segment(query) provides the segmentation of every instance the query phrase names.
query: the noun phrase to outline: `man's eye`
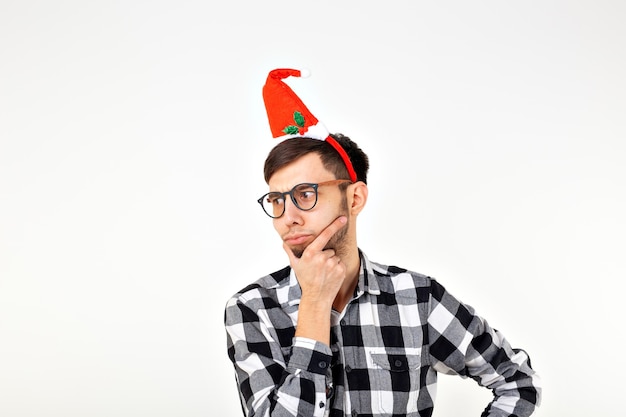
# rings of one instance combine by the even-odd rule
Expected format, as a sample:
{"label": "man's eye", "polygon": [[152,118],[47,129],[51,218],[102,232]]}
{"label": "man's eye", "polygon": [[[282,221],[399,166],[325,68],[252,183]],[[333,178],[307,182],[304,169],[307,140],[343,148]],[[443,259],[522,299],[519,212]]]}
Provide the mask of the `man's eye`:
{"label": "man's eye", "polygon": [[283,197],[279,195],[280,196],[268,196],[266,201],[272,205],[280,205],[284,204],[284,199]]}
{"label": "man's eye", "polygon": [[315,192],[312,190],[308,191],[304,191],[300,192],[300,196],[299,198],[304,201],[314,199],[315,195]]}

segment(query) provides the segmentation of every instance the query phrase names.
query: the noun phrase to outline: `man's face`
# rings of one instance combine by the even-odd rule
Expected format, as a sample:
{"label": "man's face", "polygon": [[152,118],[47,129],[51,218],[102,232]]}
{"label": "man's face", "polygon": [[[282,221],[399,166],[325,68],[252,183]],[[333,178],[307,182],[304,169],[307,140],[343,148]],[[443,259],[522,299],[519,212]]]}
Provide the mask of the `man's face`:
{"label": "man's face", "polygon": [[[282,216],[273,220],[274,227],[283,241],[288,245],[296,256],[300,257],[307,246],[318,236],[320,232],[341,215],[349,216],[345,193],[336,185],[318,187],[318,201],[313,209],[306,211],[301,210],[294,205],[289,196],[285,204],[285,211]],[[303,183],[319,183],[334,180],[334,174],[324,168],[319,155],[313,153],[304,156],[275,172],[269,180],[269,190],[283,192],[291,190],[295,185]],[[325,247],[335,249],[339,254],[344,249],[347,231],[347,226],[338,231],[331,239]]]}

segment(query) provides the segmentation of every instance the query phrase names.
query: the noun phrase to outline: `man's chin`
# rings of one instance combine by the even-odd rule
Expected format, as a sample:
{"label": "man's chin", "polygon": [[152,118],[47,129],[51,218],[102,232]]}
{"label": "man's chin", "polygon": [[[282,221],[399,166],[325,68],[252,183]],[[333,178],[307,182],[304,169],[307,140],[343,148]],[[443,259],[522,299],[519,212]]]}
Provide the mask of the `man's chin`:
{"label": "man's chin", "polygon": [[[291,250],[295,257],[300,258],[302,257],[303,253],[308,245],[306,246],[302,246],[290,247]],[[335,246],[329,243],[323,250],[331,249],[336,250]]]}
{"label": "man's chin", "polygon": [[298,247],[291,247],[291,250],[295,257],[296,256],[297,258],[301,258],[306,247],[296,246]]}

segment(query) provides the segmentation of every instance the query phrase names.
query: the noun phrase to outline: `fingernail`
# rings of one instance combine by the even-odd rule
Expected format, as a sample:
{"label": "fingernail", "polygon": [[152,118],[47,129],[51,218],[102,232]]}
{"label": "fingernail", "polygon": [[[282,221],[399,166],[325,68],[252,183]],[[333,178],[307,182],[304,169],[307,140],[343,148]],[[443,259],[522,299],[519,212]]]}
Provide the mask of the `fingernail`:
{"label": "fingernail", "polygon": [[347,221],[347,217],[343,216],[340,217],[340,222],[345,224]]}

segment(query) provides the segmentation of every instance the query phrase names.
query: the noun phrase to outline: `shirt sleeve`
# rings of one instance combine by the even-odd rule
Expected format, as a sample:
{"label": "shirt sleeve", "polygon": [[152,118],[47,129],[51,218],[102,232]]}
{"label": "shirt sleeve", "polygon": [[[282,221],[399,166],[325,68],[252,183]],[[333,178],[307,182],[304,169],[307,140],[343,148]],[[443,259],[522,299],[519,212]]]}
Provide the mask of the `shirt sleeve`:
{"label": "shirt sleeve", "polygon": [[530,416],[540,403],[541,395],[540,379],[531,366],[529,357],[524,350],[513,348],[500,332],[490,327],[486,320],[476,315],[471,307],[460,302],[450,294],[435,280],[431,285],[431,297],[428,327],[430,346],[430,353],[434,368],[439,372],[472,378],[480,385],[492,390],[494,397],[480,417],[503,417],[516,416],[521,417]]}
{"label": "shirt sleeve", "polygon": [[302,416],[323,417],[326,407],[326,382],[332,356],[330,347],[311,339],[295,337],[290,348],[281,347],[276,334],[264,310],[253,309],[240,300],[233,299],[226,305],[225,316],[225,323],[229,356],[234,366],[244,416],[265,417],[289,417]]}

